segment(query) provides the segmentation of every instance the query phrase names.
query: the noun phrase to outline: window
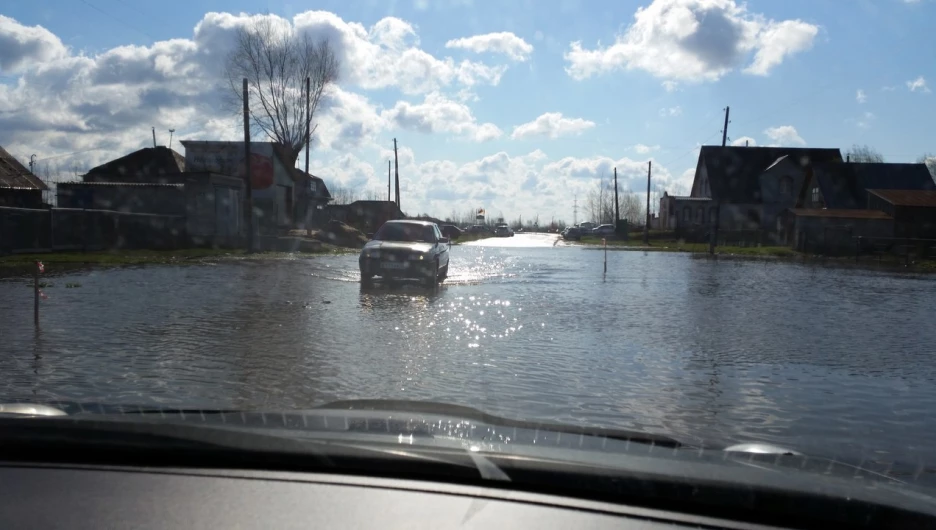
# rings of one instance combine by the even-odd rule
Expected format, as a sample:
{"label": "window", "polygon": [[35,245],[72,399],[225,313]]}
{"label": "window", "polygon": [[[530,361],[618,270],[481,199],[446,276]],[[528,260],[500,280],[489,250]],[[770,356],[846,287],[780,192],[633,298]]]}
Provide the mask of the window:
{"label": "window", "polygon": [[818,187],[819,186],[816,186],[812,188],[811,193],[811,202],[814,204],[818,204],[820,201],[820,191]]}
{"label": "window", "polygon": [[684,222],[688,222],[687,223],[691,221],[691,211],[690,207],[686,206],[688,207],[684,207],[683,212],[683,218]]}
{"label": "window", "polygon": [[781,195],[789,196],[792,192],[793,180],[791,176],[784,176],[780,178],[779,186],[779,190]]}
{"label": "window", "polygon": [[704,207],[700,206],[699,206],[697,210],[697,223],[700,224],[704,224],[705,216]]}

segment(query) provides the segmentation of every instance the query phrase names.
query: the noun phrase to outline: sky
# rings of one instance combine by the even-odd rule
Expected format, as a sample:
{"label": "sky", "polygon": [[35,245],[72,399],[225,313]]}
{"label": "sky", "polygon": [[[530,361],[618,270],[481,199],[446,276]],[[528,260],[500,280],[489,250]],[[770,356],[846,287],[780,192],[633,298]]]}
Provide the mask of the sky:
{"label": "sky", "polygon": [[278,17],[294,31],[330,40],[342,65],[339,82],[328,91],[314,119],[318,125],[310,168],[330,186],[385,193],[387,162],[398,139],[402,210],[442,217],[476,208],[507,217],[573,220],[573,205],[617,169],[620,187],[645,197],[648,161],[653,163],[652,192],[687,193],[690,187],[700,145],[720,144],[725,106],[730,106],[729,144],[849,148],[853,144],[870,145],[892,162],[910,162],[936,150],[936,98],[936,50],[931,37],[936,11],[935,0],[615,0],[393,0],[317,1],[175,0],[147,3],[130,0],[30,0],[0,7],[0,144],[24,162],[35,153],[39,165],[63,180],[152,143],[152,126],[164,146],[173,128],[173,148],[185,152],[177,140],[237,140],[243,137],[240,121],[221,105],[222,68],[235,30],[257,16]]}

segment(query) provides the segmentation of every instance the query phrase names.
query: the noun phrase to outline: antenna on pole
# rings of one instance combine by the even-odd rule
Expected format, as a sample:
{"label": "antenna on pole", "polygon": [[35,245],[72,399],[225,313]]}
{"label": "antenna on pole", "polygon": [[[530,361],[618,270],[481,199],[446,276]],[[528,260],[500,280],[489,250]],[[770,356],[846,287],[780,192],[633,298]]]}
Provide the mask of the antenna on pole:
{"label": "antenna on pole", "polygon": [[169,129],[170,135],[169,145],[169,149],[171,149],[172,145],[172,140],[175,129]]}
{"label": "antenna on pole", "polygon": [[155,127],[152,127],[152,131],[153,143],[154,148],[157,147],[156,140],[155,131]]}

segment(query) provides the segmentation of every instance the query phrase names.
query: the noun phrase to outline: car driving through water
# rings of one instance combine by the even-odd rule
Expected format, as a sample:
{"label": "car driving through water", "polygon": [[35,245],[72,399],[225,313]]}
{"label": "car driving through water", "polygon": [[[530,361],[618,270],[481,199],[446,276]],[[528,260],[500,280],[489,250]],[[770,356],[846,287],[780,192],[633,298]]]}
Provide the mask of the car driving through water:
{"label": "car driving through water", "polygon": [[447,277],[449,265],[449,239],[443,236],[437,224],[432,222],[411,220],[393,220],[385,223],[375,234],[372,240],[365,245],[359,256],[359,265],[362,283],[369,284],[377,275],[385,280],[400,279],[417,279],[430,286],[435,285]]}

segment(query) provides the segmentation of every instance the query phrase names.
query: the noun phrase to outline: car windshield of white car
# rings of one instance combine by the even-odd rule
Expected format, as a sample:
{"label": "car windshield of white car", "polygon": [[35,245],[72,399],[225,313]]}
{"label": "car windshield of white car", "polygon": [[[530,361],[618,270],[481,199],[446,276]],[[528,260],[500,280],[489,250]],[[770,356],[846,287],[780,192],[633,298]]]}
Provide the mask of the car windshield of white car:
{"label": "car windshield of white car", "polygon": [[423,226],[414,224],[392,223],[388,223],[380,228],[374,238],[375,240],[388,241],[419,242],[435,242],[434,233],[431,226]]}

